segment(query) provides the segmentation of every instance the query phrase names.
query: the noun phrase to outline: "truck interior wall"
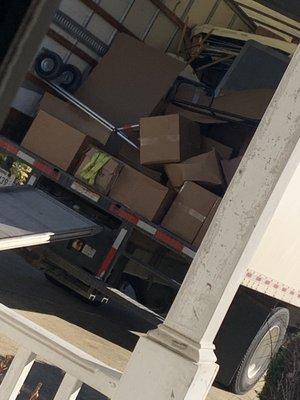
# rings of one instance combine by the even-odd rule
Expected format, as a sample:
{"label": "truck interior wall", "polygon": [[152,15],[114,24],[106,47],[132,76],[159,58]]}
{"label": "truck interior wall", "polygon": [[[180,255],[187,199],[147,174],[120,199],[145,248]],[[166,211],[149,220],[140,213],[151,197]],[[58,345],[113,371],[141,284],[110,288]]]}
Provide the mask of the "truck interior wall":
{"label": "truck interior wall", "polygon": [[[181,31],[176,24],[172,21],[149,0],[103,0],[96,3],[140,39],[152,46],[160,49],[164,51],[170,51],[177,52],[178,43],[181,35]],[[186,0],[179,2],[172,0],[161,2],[166,5],[170,10],[184,22],[186,21],[190,27],[199,24],[209,23],[223,27],[234,27],[238,29],[248,30],[246,26],[240,19],[223,0]],[[60,4],[59,9],[109,46],[115,35],[118,31],[100,16],[88,7],[80,0],[62,0]],[[64,61],[75,65],[83,72],[88,72],[90,68],[88,64],[51,38],[46,37],[41,47],[43,46],[60,54]],[[100,57],[91,50],[53,23],[51,29],[63,36],[71,43],[81,49],[89,55],[99,61]]]}

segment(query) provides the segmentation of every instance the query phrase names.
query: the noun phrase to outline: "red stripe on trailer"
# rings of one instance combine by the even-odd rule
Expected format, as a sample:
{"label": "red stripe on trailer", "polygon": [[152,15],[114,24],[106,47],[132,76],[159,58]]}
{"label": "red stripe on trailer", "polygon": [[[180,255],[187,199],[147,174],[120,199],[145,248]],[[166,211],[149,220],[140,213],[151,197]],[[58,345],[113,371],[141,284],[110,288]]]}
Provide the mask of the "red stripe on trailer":
{"label": "red stripe on trailer", "polygon": [[167,244],[174,249],[180,252],[182,251],[184,247],[182,243],[175,239],[170,236],[164,232],[158,230],[154,236],[158,239]]}
{"label": "red stripe on trailer", "polygon": [[112,246],[102,263],[96,275],[96,277],[100,277],[100,278],[106,273],[114,258],[128,231],[126,229],[122,228],[119,233]]}
{"label": "red stripe on trailer", "polygon": [[58,179],[59,177],[59,173],[52,168],[42,162],[35,160],[33,164],[33,167],[37,169],[43,173],[53,178]]}
{"label": "red stripe on trailer", "polygon": [[9,152],[13,154],[17,154],[18,150],[19,151],[18,147],[15,146],[9,142],[4,139],[0,139],[0,146]]}
{"label": "red stripe on trailer", "polygon": [[107,254],[101,265],[100,269],[97,271],[96,276],[97,277],[101,277],[106,273],[114,258],[118,250],[112,247]]}
{"label": "red stripe on trailer", "polygon": [[136,225],[138,223],[139,219],[137,216],[123,209],[118,207],[115,205],[111,205],[109,211],[115,215],[131,223]]}

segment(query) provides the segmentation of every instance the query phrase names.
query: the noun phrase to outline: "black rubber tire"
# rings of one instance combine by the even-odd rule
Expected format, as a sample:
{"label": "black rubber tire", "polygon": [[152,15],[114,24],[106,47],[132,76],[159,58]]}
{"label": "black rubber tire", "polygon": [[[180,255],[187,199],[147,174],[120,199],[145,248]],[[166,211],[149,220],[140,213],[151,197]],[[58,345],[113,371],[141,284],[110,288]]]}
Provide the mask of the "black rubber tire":
{"label": "black rubber tire", "polygon": [[[61,57],[57,54],[51,51],[43,51],[36,57],[34,67],[36,74],[43,79],[48,80],[53,80],[57,78],[61,75],[61,71],[63,66],[63,62]],[[47,60],[51,61],[53,65],[51,69],[47,71],[43,66],[43,63]]]}
{"label": "black rubber tire", "polygon": [[266,359],[265,363],[254,377],[250,379],[248,373],[252,357],[262,340],[271,329],[277,326],[280,331],[276,343],[272,343],[272,358],[276,355],[283,342],[289,322],[289,311],[285,308],[275,308],[270,314],[268,318],[261,327],[251,343],[240,365],[231,385],[231,392],[241,395],[246,393],[253,388],[266,372],[269,366],[271,360]]}
{"label": "black rubber tire", "polygon": [[69,78],[68,82],[61,81],[60,86],[64,89],[71,93],[75,92],[79,87],[82,81],[82,76],[81,71],[75,66],[70,64],[67,64],[63,65],[61,70],[59,79],[62,79],[63,75],[63,74],[67,72],[69,74]]}

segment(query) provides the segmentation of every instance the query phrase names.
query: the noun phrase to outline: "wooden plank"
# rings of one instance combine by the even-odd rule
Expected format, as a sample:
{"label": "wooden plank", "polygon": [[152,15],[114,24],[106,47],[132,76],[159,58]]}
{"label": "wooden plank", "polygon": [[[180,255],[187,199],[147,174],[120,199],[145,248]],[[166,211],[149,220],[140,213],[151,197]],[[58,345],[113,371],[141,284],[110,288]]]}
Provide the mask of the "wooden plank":
{"label": "wooden plank", "polygon": [[260,22],[269,27],[274,28],[280,32],[287,34],[289,34],[297,38],[300,38],[300,30],[289,25],[274,19],[273,18],[252,10],[245,7],[241,7],[241,8],[249,17],[251,19],[256,22]]}
{"label": "wooden plank", "polygon": [[256,34],[257,34],[270,37],[284,40],[288,42],[292,42],[293,41],[293,37],[289,35],[282,33],[273,28],[268,27],[261,23],[257,23],[257,27]]}
{"label": "wooden plank", "polygon": [[194,28],[193,32],[194,36],[196,36],[201,33],[207,33],[213,30],[212,35],[244,41],[253,40],[257,41],[263,44],[283,51],[289,54],[293,54],[297,49],[297,45],[293,43],[289,43],[282,40],[275,39],[264,36],[254,34],[245,32],[237,31],[225,28],[221,28],[211,25],[201,25],[203,26],[198,26]]}
{"label": "wooden plank", "polygon": [[86,62],[93,67],[97,65],[98,63],[97,61],[85,52],[71,42],[61,35],[54,30],[50,28],[47,33],[48,38],[49,37],[67,49]]}
{"label": "wooden plank", "polygon": [[[150,0],[165,16],[182,30],[185,28],[185,23],[172,11],[164,4],[159,0]],[[189,27],[187,29],[187,34],[189,35],[191,31]]]}
{"label": "wooden plank", "polygon": [[300,30],[300,23],[297,21],[292,19],[261,4],[255,1],[251,0],[233,0],[236,5],[241,6],[243,6],[251,10],[256,11],[277,21],[284,23],[289,26],[294,28]]}
{"label": "wooden plank", "polygon": [[138,39],[133,33],[122,24],[106,11],[92,0],[80,0],[80,1],[92,10],[98,15],[101,17],[112,26],[120,32],[122,32],[132,36]]}

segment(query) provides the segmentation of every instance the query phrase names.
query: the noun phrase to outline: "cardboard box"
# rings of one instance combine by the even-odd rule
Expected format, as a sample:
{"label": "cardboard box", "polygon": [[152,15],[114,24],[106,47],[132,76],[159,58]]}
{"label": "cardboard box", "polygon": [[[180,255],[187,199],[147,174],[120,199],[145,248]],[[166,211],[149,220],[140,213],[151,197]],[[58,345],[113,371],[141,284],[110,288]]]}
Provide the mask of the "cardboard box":
{"label": "cardboard box", "polygon": [[169,189],[166,187],[130,167],[125,165],[121,171],[109,194],[111,198],[120,203],[121,203],[133,211],[152,221],[159,222],[166,210],[170,202],[169,193]]}
{"label": "cardboard box", "polygon": [[94,119],[89,116],[83,111],[77,107],[50,94],[46,93],[43,98],[40,104],[40,109],[46,112],[56,118],[87,135],[95,139],[105,146],[110,136],[111,132],[101,124]]}
{"label": "cardboard box", "polygon": [[200,152],[202,137],[200,134],[200,129],[198,124],[183,117],[177,114],[142,118],[140,122],[140,156],[141,164],[145,165],[150,164],[163,164],[182,161]]}
{"label": "cardboard box", "polygon": [[[93,187],[105,195],[109,193],[110,190],[117,178],[121,170],[122,166],[117,160],[111,157],[98,172],[94,182]],[[94,147],[86,152],[75,173],[75,177],[79,179],[88,184],[90,184],[83,178],[82,173],[85,168],[91,160],[94,154],[102,152],[98,149]]]}
{"label": "cardboard box", "polygon": [[207,231],[218,208],[221,202],[221,198],[214,203],[214,204],[206,218],[198,233],[195,238],[193,242],[193,245],[197,248],[199,247],[202,242]]}
{"label": "cardboard box", "polygon": [[162,167],[158,170],[147,167],[140,164],[140,153],[139,149],[136,149],[129,144],[125,142],[123,142],[125,143],[121,146],[119,152],[118,150],[117,158],[121,160],[127,164],[131,166],[145,175],[157,181],[157,182],[161,182],[162,180],[163,169]]}
{"label": "cardboard box", "polygon": [[223,159],[229,160],[231,157],[233,153],[233,149],[232,148],[221,143],[215,140],[208,137],[203,136],[202,143],[202,152],[208,152],[214,149],[216,150],[222,160]]}
{"label": "cardboard box", "polygon": [[192,182],[186,182],[177,195],[174,201],[162,222],[162,226],[179,237],[192,244],[206,219],[215,203],[219,200],[219,197],[198,185]]}
{"label": "cardboard box", "polygon": [[225,178],[227,184],[229,185],[240,163],[242,159],[242,156],[238,157],[237,157],[230,160],[222,160],[221,163]]}
{"label": "cardboard box", "polygon": [[36,117],[21,144],[25,148],[49,162],[66,171],[69,169],[71,164],[77,153],[85,141],[86,135],[47,113],[41,110]]}
{"label": "cardboard box", "polygon": [[219,158],[215,150],[190,158],[182,163],[170,164],[165,165],[165,171],[172,185],[176,188],[180,187],[187,181],[196,182],[201,185],[210,188],[215,188],[222,187],[224,183],[223,175],[220,164]]}
{"label": "cardboard box", "polygon": [[137,123],[141,117],[149,116],[161,99],[167,92],[178,75],[185,67],[185,63],[177,60],[156,49],[155,49],[136,39],[123,33],[119,33],[115,38],[108,52],[97,66],[93,70],[88,78],[83,84],[76,94],[80,100],[109,121],[116,126],[122,126],[126,124]]}

